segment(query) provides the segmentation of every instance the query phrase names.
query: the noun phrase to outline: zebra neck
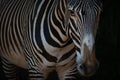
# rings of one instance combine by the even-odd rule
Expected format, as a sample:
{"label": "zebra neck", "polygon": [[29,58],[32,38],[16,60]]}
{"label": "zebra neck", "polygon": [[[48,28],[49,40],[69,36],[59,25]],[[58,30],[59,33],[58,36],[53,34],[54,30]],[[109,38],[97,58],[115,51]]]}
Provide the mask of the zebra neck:
{"label": "zebra neck", "polygon": [[65,0],[58,0],[60,1],[54,0],[41,0],[36,1],[34,9],[33,10],[33,14],[32,12],[30,23],[31,23],[30,30],[31,37],[33,42],[39,44],[37,45],[41,45],[40,41],[41,41],[43,36],[44,36],[46,40],[50,40],[48,41],[50,45],[52,41],[53,44],[52,45],[56,46],[60,45],[58,46],[62,46],[66,44],[66,41],[68,41],[68,36],[67,38],[66,33],[64,27],[65,11],[66,5],[64,4],[66,4]]}

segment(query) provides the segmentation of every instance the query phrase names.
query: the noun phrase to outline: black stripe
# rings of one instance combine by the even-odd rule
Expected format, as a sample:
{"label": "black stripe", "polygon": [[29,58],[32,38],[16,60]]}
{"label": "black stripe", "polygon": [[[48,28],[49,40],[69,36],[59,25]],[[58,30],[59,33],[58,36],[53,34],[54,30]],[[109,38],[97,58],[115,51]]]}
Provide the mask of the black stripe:
{"label": "black stripe", "polygon": [[63,55],[59,61],[59,62],[63,61],[71,56],[75,51],[75,46],[72,50],[67,53]]}

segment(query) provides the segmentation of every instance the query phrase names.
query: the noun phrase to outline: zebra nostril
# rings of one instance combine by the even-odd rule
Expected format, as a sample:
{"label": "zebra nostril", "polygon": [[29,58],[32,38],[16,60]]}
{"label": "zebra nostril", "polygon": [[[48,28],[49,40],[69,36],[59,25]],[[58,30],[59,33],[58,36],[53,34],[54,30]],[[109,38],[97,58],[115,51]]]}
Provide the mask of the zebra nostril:
{"label": "zebra nostril", "polygon": [[84,71],[86,70],[86,66],[84,64],[80,64],[82,65],[79,65],[79,68]]}
{"label": "zebra nostril", "polygon": [[79,65],[78,67],[78,71],[79,71],[81,75],[85,76],[89,76],[93,75],[96,71],[98,67],[98,65],[88,65],[84,63],[84,64]]}

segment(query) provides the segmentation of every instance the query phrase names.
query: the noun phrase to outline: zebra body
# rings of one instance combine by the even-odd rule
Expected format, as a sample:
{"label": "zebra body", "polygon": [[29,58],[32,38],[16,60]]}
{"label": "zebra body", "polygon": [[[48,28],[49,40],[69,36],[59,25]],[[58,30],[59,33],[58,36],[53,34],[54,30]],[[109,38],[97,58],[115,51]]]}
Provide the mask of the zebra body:
{"label": "zebra body", "polygon": [[[90,39],[91,45],[94,43],[94,36],[90,36],[88,35],[93,33],[86,34],[85,33],[82,27],[78,28],[73,27],[77,21],[75,21],[72,15],[74,10],[73,9],[74,5],[78,3],[81,4],[83,0],[54,0],[0,0],[0,54],[6,63],[14,64],[18,66],[23,68],[28,69],[31,80],[37,80],[37,79],[41,80],[46,79],[48,73],[52,71],[52,70],[56,70],[58,73],[60,80],[64,80],[68,78],[72,79],[73,78],[74,80],[74,76],[71,76],[77,73],[77,68],[76,58],[78,58],[78,62],[80,62],[80,58],[76,53],[77,50],[81,51],[82,42],[86,41],[87,40],[83,40],[84,36],[87,35],[92,39]],[[89,3],[95,0],[90,1],[84,0],[87,2],[83,4],[91,4]],[[81,35],[79,32],[75,32],[75,31],[80,30]],[[98,4],[94,5],[97,6]]]}

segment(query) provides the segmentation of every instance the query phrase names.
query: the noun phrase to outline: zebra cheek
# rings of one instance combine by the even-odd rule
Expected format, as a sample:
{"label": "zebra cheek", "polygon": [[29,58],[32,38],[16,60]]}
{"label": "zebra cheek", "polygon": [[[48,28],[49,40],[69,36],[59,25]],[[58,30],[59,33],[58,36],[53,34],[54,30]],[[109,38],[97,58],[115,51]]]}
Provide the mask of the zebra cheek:
{"label": "zebra cheek", "polygon": [[82,62],[82,57],[81,53],[77,51],[76,54],[77,55],[76,60],[77,66],[81,64]]}

